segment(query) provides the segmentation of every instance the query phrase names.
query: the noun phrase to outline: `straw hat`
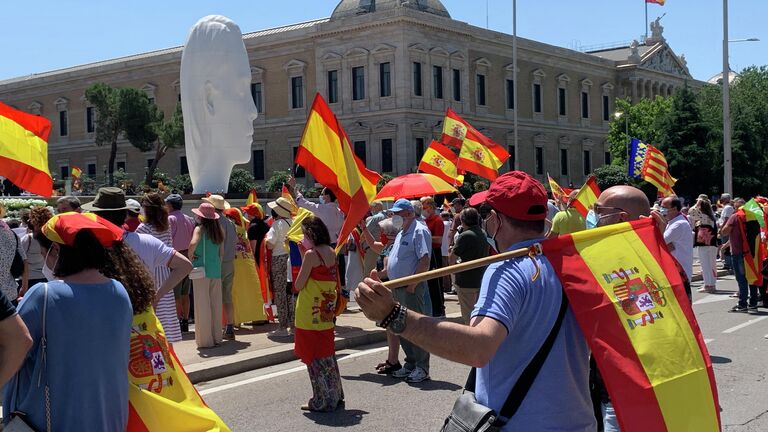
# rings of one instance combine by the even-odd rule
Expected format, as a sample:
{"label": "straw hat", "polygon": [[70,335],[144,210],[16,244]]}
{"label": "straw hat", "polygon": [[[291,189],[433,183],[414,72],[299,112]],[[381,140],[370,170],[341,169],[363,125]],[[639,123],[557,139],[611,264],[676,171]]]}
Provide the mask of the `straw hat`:
{"label": "straw hat", "polygon": [[215,209],[223,211],[224,210],[230,208],[230,204],[220,195],[210,195],[212,196],[202,198],[202,201],[212,204]]}
{"label": "straw hat", "polygon": [[274,211],[280,216],[286,218],[290,218],[292,213],[293,213],[297,210],[295,206],[292,202],[287,199],[283,197],[280,197],[276,200],[268,203],[268,207]]}
{"label": "straw hat", "polygon": [[199,207],[195,209],[190,209],[194,214],[202,218],[207,219],[213,219],[215,220],[220,218],[219,214],[215,211],[215,207],[210,203],[201,203]]}

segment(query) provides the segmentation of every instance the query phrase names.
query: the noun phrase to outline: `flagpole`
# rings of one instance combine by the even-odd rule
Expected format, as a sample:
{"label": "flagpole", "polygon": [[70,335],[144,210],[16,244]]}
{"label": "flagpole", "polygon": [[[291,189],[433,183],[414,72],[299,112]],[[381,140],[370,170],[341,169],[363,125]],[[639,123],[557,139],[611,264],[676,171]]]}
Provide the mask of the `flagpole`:
{"label": "flagpole", "polygon": [[648,4],[647,0],[643,0],[645,5],[645,20],[644,24],[645,34],[645,39],[649,38],[648,37]]}
{"label": "flagpole", "polygon": [[512,55],[513,59],[513,129],[514,155],[514,170],[519,170],[520,165],[519,158],[518,131],[518,88],[517,65],[517,21],[516,19],[517,15],[516,0],[513,0],[513,51]]}

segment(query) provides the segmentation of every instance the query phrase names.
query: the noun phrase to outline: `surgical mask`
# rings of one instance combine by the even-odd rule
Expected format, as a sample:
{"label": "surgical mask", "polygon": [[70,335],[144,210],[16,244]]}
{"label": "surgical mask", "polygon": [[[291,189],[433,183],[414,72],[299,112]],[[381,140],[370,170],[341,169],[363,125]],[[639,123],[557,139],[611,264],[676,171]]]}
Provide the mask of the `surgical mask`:
{"label": "surgical mask", "polygon": [[396,215],[395,214],[392,218],[392,223],[394,228],[398,230],[401,230],[403,226],[404,222],[402,216]]}
{"label": "surgical mask", "polygon": [[[47,262],[48,256],[50,253],[50,247],[48,251],[46,254],[41,272],[48,281],[52,281],[57,280],[56,276],[54,274],[53,270],[49,267],[48,266]],[[55,267],[58,261],[58,255],[54,266]]]}
{"label": "surgical mask", "polygon": [[588,229],[592,229],[596,227],[598,223],[599,219],[593,210],[589,210],[589,211],[585,220],[587,230]]}
{"label": "surgical mask", "polygon": [[320,205],[321,204],[325,204],[326,202],[325,198],[322,194],[319,198]]}

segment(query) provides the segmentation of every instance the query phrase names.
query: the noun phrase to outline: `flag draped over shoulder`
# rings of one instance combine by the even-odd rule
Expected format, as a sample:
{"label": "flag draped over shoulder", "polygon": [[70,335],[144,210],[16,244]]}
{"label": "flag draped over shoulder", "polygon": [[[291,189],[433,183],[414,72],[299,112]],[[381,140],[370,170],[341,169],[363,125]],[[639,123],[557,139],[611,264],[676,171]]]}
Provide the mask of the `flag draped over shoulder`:
{"label": "flag draped over shoulder", "polygon": [[458,174],[457,166],[458,156],[451,150],[437,141],[433,140],[422,158],[418,167],[419,171],[437,176],[452,185],[459,185],[463,183],[463,175]]}
{"label": "flag draped over shoulder", "polygon": [[[330,108],[320,94],[317,93],[310,111],[296,156],[295,162],[303,167],[314,176],[317,182],[332,190],[336,196],[340,207],[346,217],[338,237],[342,239],[347,239],[353,229],[365,216],[377,192],[377,184],[381,177],[378,173],[367,169],[360,159],[355,156],[348,137]],[[338,248],[343,247],[343,242],[339,242]]]}
{"label": "flag draped over shoulder", "polygon": [[186,430],[218,432],[231,431],[224,422],[205,403],[189,379],[172,349],[166,341],[162,327],[151,307],[149,311],[134,315],[131,334],[128,377],[129,381],[129,417],[126,432],[144,432],[167,431],[171,429],[170,425]]}
{"label": "flag draped over shoulder", "polygon": [[449,108],[446,113],[442,138],[441,140],[443,144],[456,146],[457,142],[461,141],[457,168],[459,173],[472,172],[492,181],[498,176],[498,170],[510,156],[503,147],[481,133]]}
{"label": "flag draped over shoulder", "polygon": [[542,243],[543,252],[557,273],[577,321],[590,346],[616,412],[622,432],[630,432],[695,430],[700,431],[720,431],[718,395],[711,360],[683,286],[683,282],[674,260],[652,218],[628,223],[622,223],[562,236]]}
{"label": "flag draped over shoulder", "polygon": [[20,111],[0,102],[0,175],[4,176],[20,188],[39,195],[47,197],[52,195],[53,182],[48,165],[48,138],[51,128],[51,122],[44,117],[30,114]]}
{"label": "flag draped over shoulder", "polygon": [[596,202],[601,192],[597,184],[595,176],[589,176],[584,185],[580,189],[573,200],[572,205],[583,217],[586,217],[589,211]]}
{"label": "flag draped over shoulder", "polygon": [[745,267],[745,275],[747,280],[750,285],[754,285],[761,286],[763,282],[762,267],[762,262],[765,257],[761,239],[761,228],[764,223],[764,214],[761,206],[753,199],[752,199],[739,209],[736,213],[740,228],[742,240],[744,247],[743,256]]}
{"label": "flag draped over shoulder", "polygon": [[628,174],[630,178],[641,179],[650,183],[656,187],[661,196],[675,195],[672,189],[677,180],[670,175],[667,162],[662,152],[652,145],[644,143],[634,137],[631,142],[630,157],[628,167]]}

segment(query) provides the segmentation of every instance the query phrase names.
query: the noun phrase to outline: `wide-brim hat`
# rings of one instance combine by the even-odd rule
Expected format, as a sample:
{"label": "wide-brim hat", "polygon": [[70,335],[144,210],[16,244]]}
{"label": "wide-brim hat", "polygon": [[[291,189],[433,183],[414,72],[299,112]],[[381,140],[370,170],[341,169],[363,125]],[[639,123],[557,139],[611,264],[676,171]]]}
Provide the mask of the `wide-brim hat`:
{"label": "wide-brim hat", "polygon": [[202,218],[208,219],[212,219],[214,220],[219,219],[219,215],[216,211],[215,207],[210,203],[205,202],[200,204],[198,208],[191,209],[191,212],[198,216]]}
{"label": "wide-brim hat", "polygon": [[125,210],[129,208],[126,203],[125,194],[123,190],[117,187],[104,187],[99,189],[94,200],[81,206],[82,211],[102,211]]}
{"label": "wide-brim hat", "polygon": [[215,209],[223,211],[231,207],[229,203],[220,195],[210,195],[210,196],[202,198],[202,201],[212,204]]}
{"label": "wide-brim hat", "polygon": [[276,200],[268,203],[268,207],[274,211],[282,217],[286,218],[290,218],[292,214],[296,212],[296,206],[287,199],[283,197],[280,197]]}

